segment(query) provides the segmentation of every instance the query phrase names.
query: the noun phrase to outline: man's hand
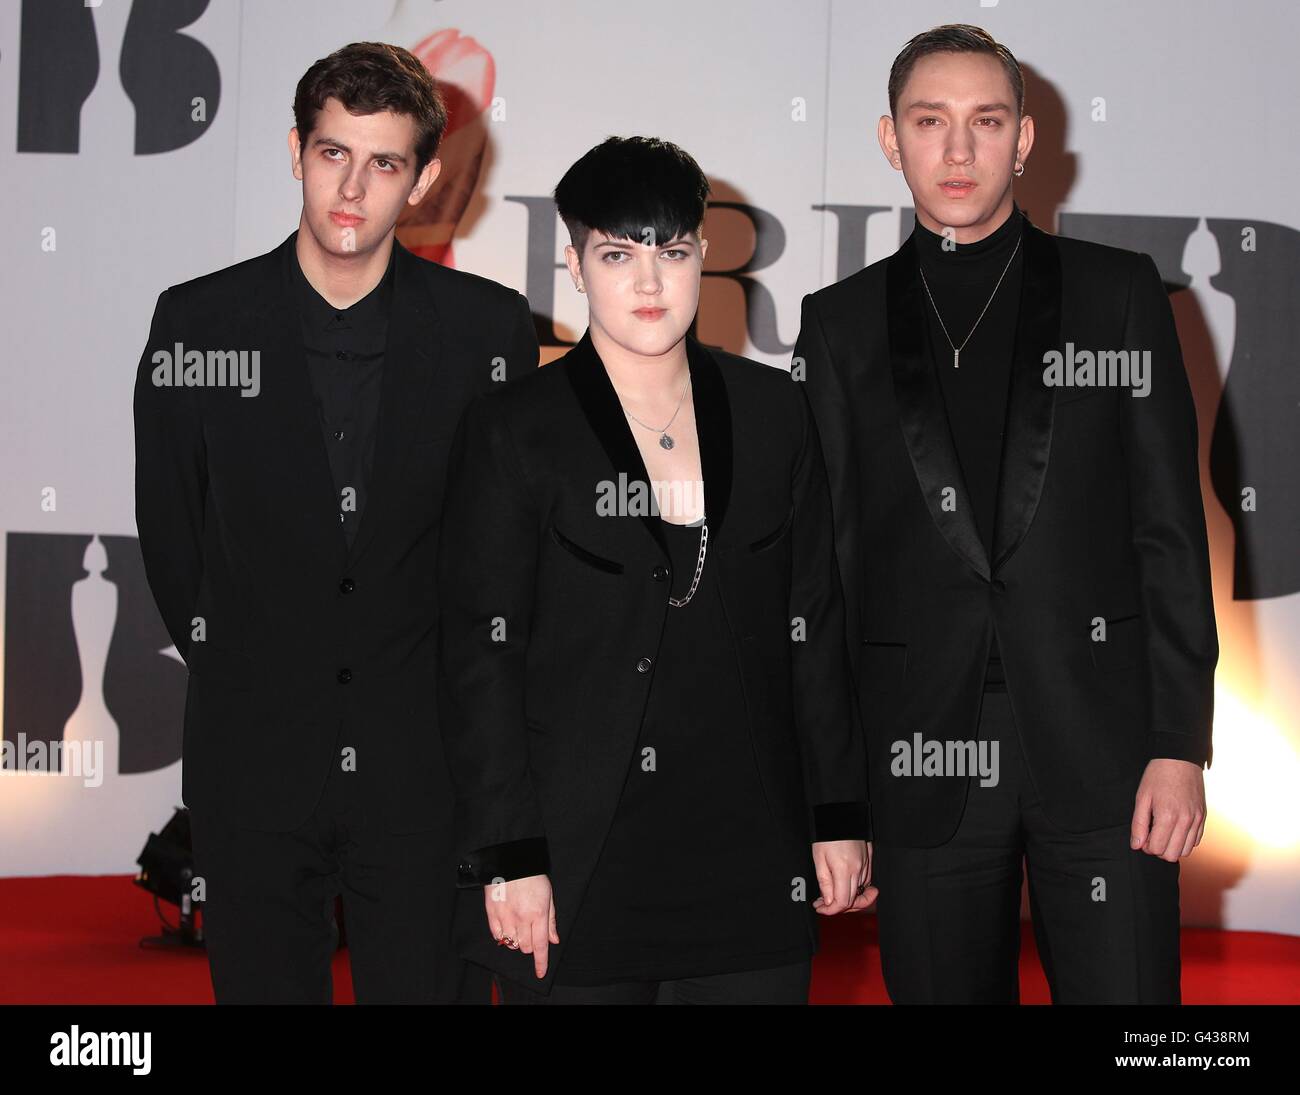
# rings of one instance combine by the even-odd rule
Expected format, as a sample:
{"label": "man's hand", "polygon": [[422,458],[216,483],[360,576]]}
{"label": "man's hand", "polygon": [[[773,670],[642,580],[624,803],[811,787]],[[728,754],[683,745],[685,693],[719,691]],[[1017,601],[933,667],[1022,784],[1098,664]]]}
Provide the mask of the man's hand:
{"label": "man's hand", "polygon": [[878,889],[870,884],[872,843],[859,840],[813,842],[812,850],[821,896],[814,901],[813,908],[823,915],[832,915],[847,911],[859,911],[870,906],[878,895]]}
{"label": "man's hand", "polygon": [[534,956],[535,975],[540,979],[546,975],[548,959],[548,945],[560,943],[556,929],[556,916],[549,876],[536,875],[505,882],[492,883],[484,887],[486,913],[491,935],[501,944]]}
{"label": "man's hand", "polygon": [[1207,814],[1202,769],[1198,764],[1171,758],[1157,758],[1149,761],[1137,791],[1131,827],[1131,848],[1174,862],[1190,853],[1202,838]]}

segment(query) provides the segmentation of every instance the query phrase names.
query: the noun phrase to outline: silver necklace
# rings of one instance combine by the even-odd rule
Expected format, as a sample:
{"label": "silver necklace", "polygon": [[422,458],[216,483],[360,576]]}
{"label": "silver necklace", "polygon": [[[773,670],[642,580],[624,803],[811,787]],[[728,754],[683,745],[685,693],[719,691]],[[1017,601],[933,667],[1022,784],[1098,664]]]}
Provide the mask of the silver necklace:
{"label": "silver necklace", "polygon": [[[681,608],[688,604],[694,596],[700,580],[707,551],[708,528],[706,524],[701,527],[700,543],[696,566],[690,587],[684,597],[676,598],[670,594],[668,599],[671,606]],[[669,451],[674,447],[676,441],[666,432],[672,424],[684,403],[684,398],[689,386],[690,375],[688,371],[677,406],[671,418],[662,430],[644,423],[624,407],[624,413],[635,422],[650,431],[660,433],[659,445]]]}
{"label": "silver necklace", "polygon": [[995,296],[998,289],[1018,251],[1023,234],[1018,238],[1016,245],[986,304],[960,347],[954,346],[931,293],[922,268],[918,261],[918,270],[932,306],[939,321],[945,337],[953,351],[953,368],[959,368],[959,359],[960,351],[970,339],[982,319]]}
{"label": "silver necklace", "polygon": [[634,416],[623,406],[625,414],[635,422],[650,431],[660,433],[659,445],[666,450],[671,450],[675,444],[674,439],[666,432],[677,416],[684,402],[684,397],[689,386],[690,376],[688,371],[686,376],[681,395],[677,407],[669,421],[664,428],[660,429],[650,426]]}

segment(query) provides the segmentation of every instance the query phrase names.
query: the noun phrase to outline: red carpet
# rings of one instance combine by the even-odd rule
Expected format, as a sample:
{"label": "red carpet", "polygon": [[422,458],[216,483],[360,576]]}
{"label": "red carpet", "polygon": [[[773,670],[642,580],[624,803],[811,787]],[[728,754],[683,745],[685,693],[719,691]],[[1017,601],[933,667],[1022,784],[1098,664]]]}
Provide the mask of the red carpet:
{"label": "red carpet", "polygon": [[[129,876],[59,876],[0,880],[0,1003],[210,1003],[213,999],[205,954],[200,951],[163,951],[139,948],[138,939],[160,933],[151,897],[131,884]],[[1275,934],[1189,929],[1183,931],[1183,999],[1188,1004],[1300,1003],[1300,938]],[[886,1003],[887,999],[879,969],[874,915],[822,921],[823,943],[815,968],[812,999],[817,1003]],[[1037,960],[1032,932],[1025,924],[1021,971],[1022,998],[1025,1003],[1048,1003],[1047,986]],[[352,990],[345,950],[335,959],[335,1001],[352,1003]],[[163,907],[170,921],[175,919],[175,908]]]}

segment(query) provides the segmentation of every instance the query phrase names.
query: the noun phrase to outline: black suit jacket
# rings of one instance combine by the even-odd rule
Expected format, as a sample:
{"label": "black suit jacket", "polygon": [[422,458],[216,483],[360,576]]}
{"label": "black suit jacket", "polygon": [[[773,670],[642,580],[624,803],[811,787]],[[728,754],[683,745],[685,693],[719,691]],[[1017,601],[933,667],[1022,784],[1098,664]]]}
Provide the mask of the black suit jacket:
{"label": "black suit jacket", "polygon": [[[473,396],[492,387],[494,366],[512,375],[536,368],[538,350],[531,316],[523,296],[494,282],[418,259],[398,243],[372,479],[354,544],[347,547],[302,345],[297,300],[283,273],[297,232],[269,253],[165,290],[158,300],[135,386],[137,526],[148,578],[169,633],[189,669],[183,748],[183,798],[189,807],[220,810],[233,821],[266,830],[287,831],[307,819],[341,748],[355,747],[356,773],[375,812],[394,833],[450,826],[450,796],[437,728],[435,689],[436,622],[435,555],[448,447],[460,413]],[[156,386],[154,352],[173,352],[178,343],[187,351],[259,352],[260,392],[247,398],[234,387]],[[202,641],[192,641],[195,617],[202,619]]]}
{"label": "black suit jacket", "polygon": [[[805,298],[794,367],[803,368],[828,467],[850,638],[868,736],[875,832],[879,840],[931,847],[949,839],[960,819],[968,779],[892,775],[893,742],[975,738],[989,641],[995,633],[1026,758],[1050,818],[1071,831],[1127,823],[1145,762],[1159,756],[1209,763],[1217,643],[1198,467],[1196,418],[1170,307],[1156,267],[1148,255],[1046,234],[1026,222],[1024,269],[991,559],[977,533],[924,334],[926,304],[910,237],[895,255]],[[1059,387],[1044,382],[1046,352],[1076,350],[1150,350],[1150,394],[1137,398],[1116,387]],[[1105,642],[1093,641],[1098,618],[1106,621]]]}
{"label": "black suit jacket", "polygon": [[[455,922],[462,955],[547,992],[632,762],[668,607],[669,552],[656,515],[598,516],[595,494],[600,481],[648,483],[648,475],[611,382],[587,335],[566,357],[471,403],[453,445],[440,557],[442,721],[456,796],[462,891]],[[851,685],[823,465],[806,400],[787,373],[688,340],[688,355],[710,532],[705,566],[716,568],[747,706],[735,716],[747,721],[763,786],[774,814],[793,873],[805,874],[812,840],[869,838],[865,747]],[[496,945],[484,912],[483,885],[544,872],[552,881],[560,942],[544,982],[535,981],[531,957]],[[793,617],[805,620],[806,639],[791,642]]]}

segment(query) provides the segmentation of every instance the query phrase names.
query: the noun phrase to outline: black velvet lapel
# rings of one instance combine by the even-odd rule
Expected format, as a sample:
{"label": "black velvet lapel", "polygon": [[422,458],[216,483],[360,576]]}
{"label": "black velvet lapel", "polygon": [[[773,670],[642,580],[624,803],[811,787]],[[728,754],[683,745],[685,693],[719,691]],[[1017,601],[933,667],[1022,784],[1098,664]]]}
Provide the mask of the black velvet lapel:
{"label": "black velvet lapel", "polygon": [[733,477],[733,428],[730,404],[721,372],[712,353],[689,334],[686,340],[702,469],[707,523],[710,543],[718,543],[730,499]]}
{"label": "black velvet lapel", "polygon": [[[987,581],[990,577],[990,569],[951,435],[939,383],[927,350],[923,289],[919,277],[915,242],[911,236],[887,262],[887,320],[892,373],[901,427],[921,491],[934,522],[953,550]],[[943,508],[949,487],[954,493],[955,509]]]}
{"label": "black velvet lapel", "polygon": [[[709,351],[688,334],[686,342],[702,468],[707,521],[711,543],[717,540],[729,502],[733,469],[732,426],[729,402],[718,365]],[[616,475],[624,475],[627,483],[650,483],[650,478],[620,402],[604,366],[592,344],[588,330],[563,360],[568,376],[587,421],[608,456]],[[657,514],[640,514],[643,525],[667,556],[667,541]]]}
{"label": "black velvet lapel", "polygon": [[1061,302],[1061,271],[1058,245],[1052,236],[1037,229],[1026,219],[1024,229],[1025,250],[1020,304],[1008,402],[994,530],[993,571],[1001,567],[1024,539],[1036,511],[1050,456],[1056,388],[1043,383],[1044,356],[1049,350],[1060,347]]}

